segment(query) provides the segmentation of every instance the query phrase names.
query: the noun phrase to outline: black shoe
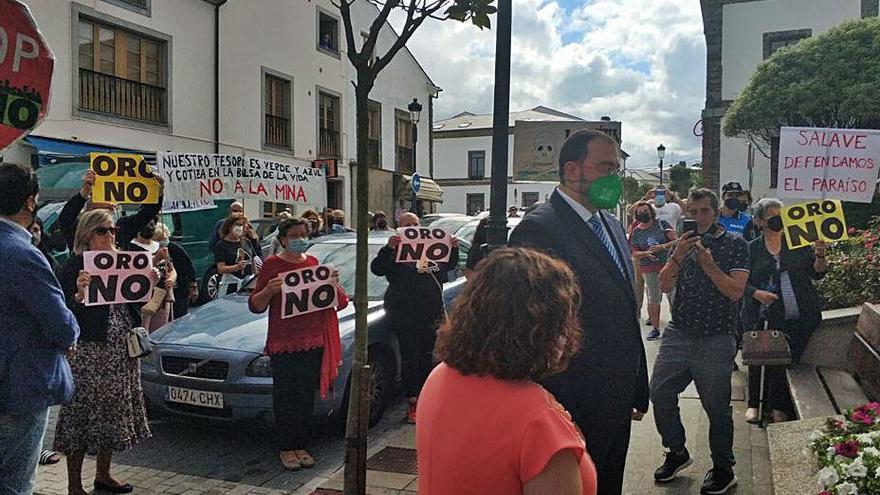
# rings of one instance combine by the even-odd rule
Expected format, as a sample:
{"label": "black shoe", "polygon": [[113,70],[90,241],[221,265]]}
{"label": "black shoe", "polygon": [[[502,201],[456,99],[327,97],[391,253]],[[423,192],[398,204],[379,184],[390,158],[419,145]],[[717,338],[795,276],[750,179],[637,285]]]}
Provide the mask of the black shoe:
{"label": "black shoe", "polygon": [[736,485],[738,481],[732,470],[728,468],[714,468],[706,474],[700,493],[708,495],[719,495],[723,494]]}
{"label": "black shoe", "polygon": [[670,482],[680,472],[690,466],[693,462],[686,448],[678,450],[671,450],[665,453],[665,462],[655,471],[654,476],[655,481],[660,482]]}
{"label": "black shoe", "polygon": [[96,491],[99,491],[117,494],[127,494],[133,492],[134,488],[132,485],[126,483],[118,486],[109,485],[96,481],[94,483],[94,487]]}

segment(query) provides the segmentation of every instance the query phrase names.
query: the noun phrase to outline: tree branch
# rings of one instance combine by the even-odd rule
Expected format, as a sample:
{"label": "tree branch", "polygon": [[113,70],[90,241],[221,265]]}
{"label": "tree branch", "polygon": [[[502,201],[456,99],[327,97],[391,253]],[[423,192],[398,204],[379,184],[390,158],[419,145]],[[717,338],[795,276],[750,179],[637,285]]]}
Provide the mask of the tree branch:
{"label": "tree branch", "polygon": [[[395,42],[385,55],[377,59],[373,67],[376,74],[386,67],[396,55],[408,42],[411,37],[426,19],[434,15],[447,1],[441,0],[436,1],[430,5],[423,3],[421,8],[417,7],[418,0],[411,0],[407,12],[407,17],[401,32]],[[417,11],[420,15],[416,16]]]}
{"label": "tree branch", "polygon": [[338,5],[343,22],[345,32],[347,49],[347,55],[349,60],[356,69],[358,69],[362,61],[362,55],[358,52],[356,48],[352,22],[350,6],[354,3],[355,0],[343,0]]}

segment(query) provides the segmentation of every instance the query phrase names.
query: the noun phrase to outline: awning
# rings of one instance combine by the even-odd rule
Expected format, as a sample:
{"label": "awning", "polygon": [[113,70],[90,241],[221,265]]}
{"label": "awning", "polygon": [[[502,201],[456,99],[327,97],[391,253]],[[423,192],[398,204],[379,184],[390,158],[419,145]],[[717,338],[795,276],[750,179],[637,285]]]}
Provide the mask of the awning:
{"label": "awning", "polygon": [[[418,199],[438,203],[443,203],[443,193],[442,189],[436,182],[429,178],[421,177],[420,182],[420,189],[416,196]],[[411,189],[412,176],[408,175],[403,175],[400,185],[400,195],[406,198],[411,196],[412,187]]]}
{"label": "awning", "polygon": [[88,161],[88,154],[92,152],[113,153],[131,153],[144,155],[146,160],[150,163],[150,157],[154,159],[155,153],[93,144],[59,139],[41,137],[30,135],[24,139],[37,150],[40,166],[69,161]]}

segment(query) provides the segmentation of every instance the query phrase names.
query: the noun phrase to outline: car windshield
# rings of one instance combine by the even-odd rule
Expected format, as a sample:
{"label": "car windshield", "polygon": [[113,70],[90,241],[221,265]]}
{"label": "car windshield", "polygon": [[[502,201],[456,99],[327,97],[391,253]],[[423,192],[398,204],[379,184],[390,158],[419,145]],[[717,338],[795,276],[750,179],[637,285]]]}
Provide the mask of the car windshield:
{"label": "car windshield", "polygon": [[[352,297],[355,292],[355,246],[354,242],[317,242],[309,248],[308,253],[316,257],[321,264],[333,265],[339,272],[340,285]],[[375,276],[368,269],[368,301],[378,301],[383,299],[385,291],[388,285],[386,278]],[[368,247],[368,261],[372,261],[376,256],[383,245],[370,243]],[[244,290],[253,290],[256,280],[252,280]]]}
{"label": "car windshield", "polygon": [[438,228],[443,230],[452,236],[460,228],[473,220],[471,217],[452,217],[450,218],[442,218],[430,224],[432,228]]}

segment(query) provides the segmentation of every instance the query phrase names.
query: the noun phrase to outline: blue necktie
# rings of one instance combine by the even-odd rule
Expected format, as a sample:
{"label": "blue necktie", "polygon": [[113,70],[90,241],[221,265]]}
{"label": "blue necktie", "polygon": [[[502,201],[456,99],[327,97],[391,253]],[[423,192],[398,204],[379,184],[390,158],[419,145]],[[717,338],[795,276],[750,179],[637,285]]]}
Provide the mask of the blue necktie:
{"label": "blue necktie", "polygon": [[606,233],[601,221],[598,216],[598,212],[589,219],[588,223],[595,234],[600,241],[605,247],[612,259],[615,263],[625,279],[627,278],[625,269],[617,251]]}

